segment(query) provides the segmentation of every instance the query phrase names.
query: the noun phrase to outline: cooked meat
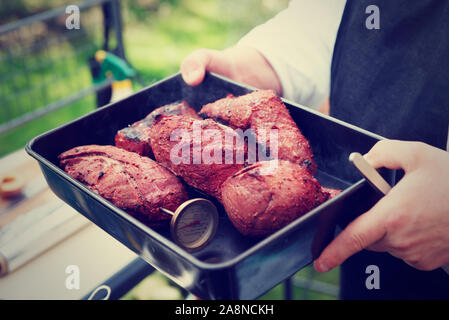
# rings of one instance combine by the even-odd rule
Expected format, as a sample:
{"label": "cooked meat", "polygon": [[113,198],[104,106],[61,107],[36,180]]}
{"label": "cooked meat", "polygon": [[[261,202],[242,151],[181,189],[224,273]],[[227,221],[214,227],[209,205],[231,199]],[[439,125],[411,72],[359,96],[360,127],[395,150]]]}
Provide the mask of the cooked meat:
{"label": "cooked meat", "polygon": [[330,188],[324,187],[322,187],[322,191],[325,192],[329,193],[329,198],[333,198],[339,194],[340,194],[342,190]]}
{"label": "cooked meat", "polygon": [[[211,119],[197,120],[181,116],[162,116],[153,123],[150,136],[152,149],[156,160],[171,170],[188,184],[200,190],[221,200],[221,185],[227,178],[243,168],[246,146],[238,135],[230,128],[215,122]],[[236,139],[231,145],[225,138]]]}
{"label": "cooked meat", "polygon": [[140,120],[125,128],[118,131],[115,137],[115,145],[120,148],[133,152],[138,153],[139,155],[151,157],[153,156],[150,145],[150,132],[152,124],[157,117],[161,115],[176,115],[178,114],[183,115],[197,119],[199,118],[194,109],[191,108],[186,101],[177,102],[166,105],[156,109],[147,115],[144,119]]}
{"label": "cooked meat", "polygon": [[322,191],[320,185],[307,169],[289,161],[277,160],[272,160],[256,163],[236,173],[223,184],[222,191],[223,204],[230,219],[234,225],[243,235],[254,236],[264,236],[270,234],[283,227],[327,200],[329,194]]}
{"label": "cooked meat", "polygon": [[313,175],[316,171],[316,165],[313,159],[313,154],[309,143],[298,128],[281,99],[271,90],[260,90],[242,96],[236,97],[229,96],[212,103],[203,106],[200,115],[214,119],[228,125],[233,128],[239,128],[243,130],[250,129],[254,131],[258,143],[266,146],[268,150],[273,145],[270,138],[269,133],[271,129],[278,129],[278,159],[287,160],[307,167]]}
{"label": "cooked meat", "polygon": [[170,220],[171,216],[161,211],[160,207],[175,211],[178,206],[187,200],[187,194],[180,180],[168,170],[149,158],[111,146],[88,145],[74,148],[63,153],[59,157],[61,167],[70,175],[104,198],[133,216],[150,226],[159,226]]}

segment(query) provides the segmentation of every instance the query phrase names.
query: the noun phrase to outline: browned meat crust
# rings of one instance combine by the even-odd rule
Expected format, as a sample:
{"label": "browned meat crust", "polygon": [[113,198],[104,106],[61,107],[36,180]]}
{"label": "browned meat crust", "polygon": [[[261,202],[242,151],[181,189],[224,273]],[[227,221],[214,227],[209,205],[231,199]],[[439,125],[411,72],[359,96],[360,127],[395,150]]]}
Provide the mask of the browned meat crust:
{"label": "browned meat crust", "polygon": [[[230,145],[226,143],[225,135],[239,139],[241,138],[230,128],[215,122],[211,119],[201,120],[195,120],[181,116],[162,116],[155,121],[150,134],[152,150],[157,161],[171,170],[188,184],[200,190],[221,200],[221,185],[227,178],[239,170],[243,168],[243,161],[239,161],[237,156],[246,153],[246,147],[244,143],[233,143]],[[174,163],[170,157],[172,150],[176,155],[181,155],[181,150],[187,151],[187,157],[179,163]],[[170,134],[182,131],[189,135],[184,138],[177,136],[171,139]],[[201,135],[201,141],[191,139],[198,128]],[[207,135],[213,130],[221,135],[217,137]],[[212,161],[207,161],[204,155],[211,155],[215,159]],[[214,150],[219,150],[220,154],[216,155]],[[195,155],[198,155],[198,150],[200,156],[195,159]],[[228,155],[233,158],[225,158]]]}
{"label": "browned meat crust", "polygon": [[[278,129],[278,159],[287,160],[307,167],[313,175],[316,171],[316,165],[313,159],[313,154],[309,143],[298,128],[281,99],[271,90],[260,90],[242,96],[236,97],[228,96],[215,102],[204,105],[200,113],[200,115],[209,117],[226,124],[233,128],[239,128],[243,130],[250,128],[255,132],[258,143],[265,143],[268,147],[271,145],[268,133],[271,129]],[[268,137],[264,140],[262,137],[262,132],[266,132]]]}
{"label": "browned meat crust", "polygon": [[192,118],[199,119],[199,118],[194,109],[191,108],[186,101],[182,101],[166,105],[156,109],[149,114],[143,119],[134,123],[131,125],[118,131],[115,137],[115,145],[120,148],[133,152],[138,153],[139,155],[151,157],[153,156],[150,145],[150,132],[152,124],[157,117],[161,115],[184,115]]}
{"label": "browned meat crust", "polygon": [[279,160],[258,162],[236,173],[223,184],[222,191],[223,204],[230,219],[234,225],[243,235],[252,236],[265,236],[276,231],[308,212],[328,199],[329,194],[322,191],[320,185],[312,176],[307,169],[291,162]]}
{"label": "browned meat crust", "polygon": [[63,153],[59,157],[61,167],[70,175],[107,200],[143,222],[151,226],[159,226],[164,224],[172,217],[158,209],[162,207],[174,211],[181,204],[188,199],[185,189],[179,179],[168,170],[149,158],[111,146],[88,145],[74,148]]}
{"label": "browned meat crust", "polygon": [[322,191],[328,193],[329,193],[329,199],[332,198],[333,198],[339,194],[340,194],[342,190],[330,188],[324,187],[322,187]]}

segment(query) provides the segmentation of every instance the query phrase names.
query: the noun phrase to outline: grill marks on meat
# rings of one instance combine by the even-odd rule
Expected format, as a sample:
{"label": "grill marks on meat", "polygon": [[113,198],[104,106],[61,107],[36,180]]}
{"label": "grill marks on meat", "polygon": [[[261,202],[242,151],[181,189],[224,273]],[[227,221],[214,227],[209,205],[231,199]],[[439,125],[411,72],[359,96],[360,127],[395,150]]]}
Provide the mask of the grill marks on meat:
{"label": "grill marks on meat", "polygon": [[323,192],[320,185],[307,169],[289,161],[277,160],[272,160],[256,163],[236,173],[223,184],[222,191],[223,204],[230,219],[234,225],[243,235],[252,236],[266,236],[280,229],[299,217],[308,212],[328,199],[329,193]]}
{"label": "grill marks on meat", "polygon": [[[225,98],[221,99],[209,104],[204,105],[200,112],[200,116],[206,116],[216,120],[227,124],[234,129],[239,128],[243,130],[250,129],[254,130],[258,143],[264,144],[269,148],[271,144],[269,133],[271,129],[278,129],[278,159],[287,160],[301,165],[307,167],[312,174],[316,173],[317,168],[313,158],[313,154],[309,143],[298,128],[281,99],[271,90],[259,90],[242,96],[236,97],[229,95]],[[263,138],[262,132],[266,132],[266,139]]]}
{"label": "grill marks on meat", "polygon": [[188,199],[185,189],[179,179],[168,170],[149,158],[111,146],[88,145],[74,148],[63,153],[59,157],[61,167],[70,175],[107,200],[148,225],[155,227],[163,225],[172,217],[158,209],[162,207],[174,211],[181,204]]}
{"label": "grill marks on meat", "polygon": [[153,156],[150,144],[150,135],[151,127],[156,118],[162,115],[182,115],[197,119],[199,118],[194,109],[191,108],[186,101],[180,101],[163,106],[154,110],[143,119],[134,123],[131,125],[118,131],[115,137],[115,145],[120,148],[139,154],[139,155],[151,157]]}
{"label": "grill marks on meat", "polygon": [[[181,178],[188,184],[206,193],[215,197],[221,201],[221,186],[227,178],[243,168],[244,157],[246,153],[246,144],[235,142],[242,138],[233,130],[210,119],[202,120],[195,120],[180,116],[162,116],[154,122],[151,132],[151,146],[156,160],[168,168]],[[174,163],[171,158],[171,152],[174,152],[180,159],[182,151],[187,156],[179,163]],[[235,139],[232,145],[226,143],[225,136],[232,137]],[[171,139],[171,133],[182,132],[186,134],[184,137],[177,135]],[[226,155],[232,155],[232,161],[226,161]],[[207,133],[212,132],[219,133],[218,137]],[[221,152],[218,156],[214,153],[217,149]],[[205,159],[205,155],[210,155],[211,159]],[[243,159],[239,160],[239,155],[243,155]],[[200,159],[194,155],[198,155],[199,150]],[[176,153],[179,150],[184,150]]]}

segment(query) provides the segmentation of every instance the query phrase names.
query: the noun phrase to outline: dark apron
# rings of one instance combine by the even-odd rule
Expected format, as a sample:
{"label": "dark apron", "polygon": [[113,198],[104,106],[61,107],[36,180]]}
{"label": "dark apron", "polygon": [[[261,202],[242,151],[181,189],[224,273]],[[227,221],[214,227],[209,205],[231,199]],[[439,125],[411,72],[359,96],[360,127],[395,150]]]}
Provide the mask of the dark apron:
{"label": "dark apron", "polygon": [[[403,0],[348,0],[345,9],[335,45],[331,73],[331,115],[342,120],[389,138],[394,139],[421,141],[445,150],[448,137],[449,113],[449,0],[421,0],[417,1]],[[372,252],[365,250],[348,259],[341,268],[341,299],[449,299],[449,276],[441,269],[426,272],[417,270],[388,254]],[[365,281],[368,276],[365,272],[367,265],[378,265],[380,273],[380,289],[367,289]],[[369,15],[364,12],[369,5],[376,5],[380,12],[380,29],[369,30],[364,23]]]}

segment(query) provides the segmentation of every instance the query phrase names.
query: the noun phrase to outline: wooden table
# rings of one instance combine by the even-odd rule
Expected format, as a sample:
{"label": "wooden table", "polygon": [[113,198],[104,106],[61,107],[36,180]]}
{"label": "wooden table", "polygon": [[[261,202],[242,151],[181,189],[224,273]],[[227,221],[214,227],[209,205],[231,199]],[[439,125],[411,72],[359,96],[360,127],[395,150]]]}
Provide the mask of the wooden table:
{"label": "wooden table", "polygon": [[[0,299],[79,299],[135,259],[137,255],[89,221],[84,228],[72,235],[21,267],[0,279]],[[21,175],[28,182],[35,182],[44,179],[37,162],[33,159],[22,149],[0,159],[0,176],[6,173],[14,172]],[[26,199],[0,216],[0,228],[20,215],[57,198],[47,186],[32,198]],[[66,273],[66,267],[76,265],[80,276],[80,288],[67,289],[66,282],[71,273]],[[0,210],[9,204],[6,199],[0,199]],[[65,203],[59,210],[74,210]],[[81,214],[80,219],[85,219]]]}

